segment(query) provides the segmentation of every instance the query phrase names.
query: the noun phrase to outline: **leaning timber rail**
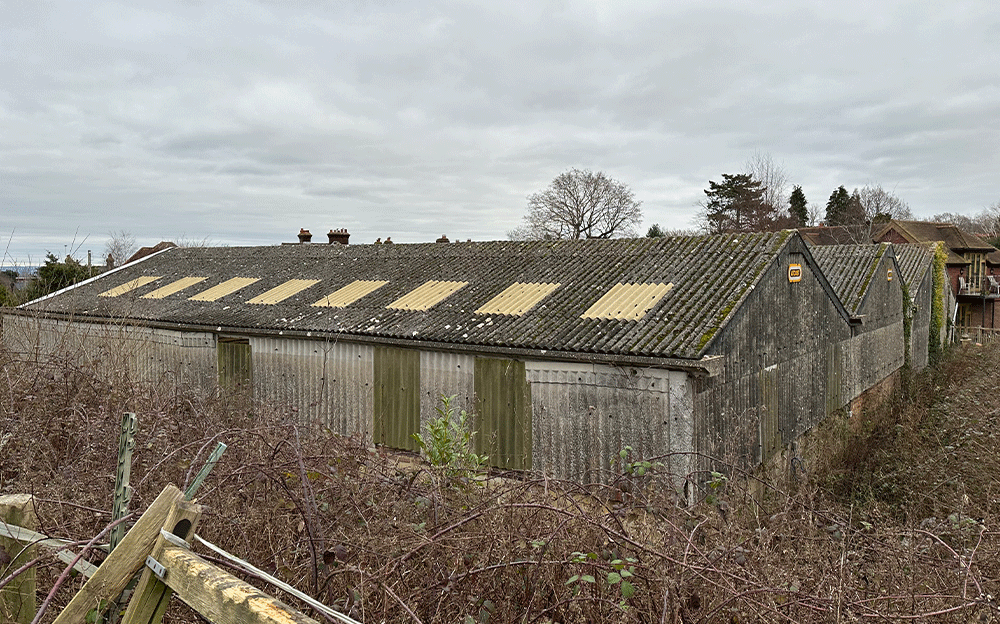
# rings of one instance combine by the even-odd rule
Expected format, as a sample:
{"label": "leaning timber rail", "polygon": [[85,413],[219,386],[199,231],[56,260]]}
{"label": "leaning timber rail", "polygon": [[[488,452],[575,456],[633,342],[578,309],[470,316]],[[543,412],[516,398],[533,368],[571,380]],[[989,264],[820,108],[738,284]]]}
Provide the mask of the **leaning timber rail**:
{"label": "leaning timber rail", "polygon": [[[331,621],[353,624],[357,622],[198,538],[194,532],[202,515],[202,506],[185,499],[185,494],[173,485],[167,485],[99,567],[87,566],[84,573],[88,580],[53,622],[60,624],[94,621],[94,605],[113,604],[134,576],[141,571],[140,579],[122,618],[122,624],[160,624],[170,598],[174,594],[210,622],[221,624],[319,624],[311,618],[204,560],[192,551],[188,540],[196,541],[246,567],[298,598]],[[0,516],[0,535],[9,535],[19,542],[59,549],[79,571],[82,554],[73,556],[66,552],[68,543],[46,538],[12,522],[16,519],[29,525],[33,520],[22,497],[4,499],[6,520]],[[15,622],[31,622],[34,615],[34,578],[18,587],[16,596],[9,590],[7,608],[17,605]],[[44,611],[52,593],[40,608]],[[0,614],[5,605],[0,600]]]}

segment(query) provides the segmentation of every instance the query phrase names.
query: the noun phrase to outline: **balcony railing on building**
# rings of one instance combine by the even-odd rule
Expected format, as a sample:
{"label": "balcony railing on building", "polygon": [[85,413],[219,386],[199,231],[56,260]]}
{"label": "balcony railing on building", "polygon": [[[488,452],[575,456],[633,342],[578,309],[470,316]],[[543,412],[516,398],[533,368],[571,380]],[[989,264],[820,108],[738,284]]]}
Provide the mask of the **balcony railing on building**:
{"label": "balcony railing on building", "polygon": [[992,299],[1000,297],[1000,281],[996,276],[988,275],[979,280],[974,279],[967,281],[964,276],[959,276],[958,280],[959,284],[958,296],[962,297],[967,296]]}

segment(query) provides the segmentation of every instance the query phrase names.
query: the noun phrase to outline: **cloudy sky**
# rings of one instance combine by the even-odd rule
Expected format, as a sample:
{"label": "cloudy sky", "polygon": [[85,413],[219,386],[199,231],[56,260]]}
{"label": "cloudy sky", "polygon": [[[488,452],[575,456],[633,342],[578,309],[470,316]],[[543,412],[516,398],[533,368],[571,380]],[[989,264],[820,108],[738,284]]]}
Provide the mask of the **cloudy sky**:
{"label": "cloudy sky", "polygon": [[705,1],[508,2],[178,1],[0,0],[0,247],[9,262],[40,261],[47,250],[102,253],[110,231],[130,231],[142,245],[165,239],[231,245],[291,242],[301,226],[322,238],[329,228],[347,227],[358,244],[389,236],[398,242],[425,242],[446,234],[453,239],[498,240],[519,223],[529,195],[570,167],[598,169],[631,186],[644,208],[644,229],[654,222],[666,228],[688,228],[709,180],[740,171],[754,153],[768,153],[818,206],[840,185],[882,184],[908,202],[916,215],[976,212],[1000,200],[1000,12],[992,2]]}

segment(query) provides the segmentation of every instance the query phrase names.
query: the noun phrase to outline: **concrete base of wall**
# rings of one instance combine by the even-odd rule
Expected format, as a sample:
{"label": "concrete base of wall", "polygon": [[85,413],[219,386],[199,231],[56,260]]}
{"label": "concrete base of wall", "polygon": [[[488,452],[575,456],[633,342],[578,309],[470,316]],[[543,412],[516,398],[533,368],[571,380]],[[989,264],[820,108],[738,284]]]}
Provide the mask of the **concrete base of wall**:
{"label": "concrete base of wall", "polygon": [[[898,369],[853,400],[844,409],[828,414],[824,420],[803,434],[795,441],[785,446],[767,462],[759,467],[755,473],[756,478],[782,491],[793,492],[806,482],[809,474],[824,464],[832,455],[841,451],[846,440],[865,426],[864,413],[877,409],[893,398],[902,386],[904,369]],[[766,511],[767,488],[762,487],[759,483],[755,486],[751,483],[751,490],[757,499],[763,503]]]}
{"label": "concrete base of wall", "polygon": [[851,401],[848,407],[848,412],[852,423],[860,422],[860,418],[865,411],[871,409],[876,409],[893,396],[902,386],[903,369],[899,369],[888,376]]}

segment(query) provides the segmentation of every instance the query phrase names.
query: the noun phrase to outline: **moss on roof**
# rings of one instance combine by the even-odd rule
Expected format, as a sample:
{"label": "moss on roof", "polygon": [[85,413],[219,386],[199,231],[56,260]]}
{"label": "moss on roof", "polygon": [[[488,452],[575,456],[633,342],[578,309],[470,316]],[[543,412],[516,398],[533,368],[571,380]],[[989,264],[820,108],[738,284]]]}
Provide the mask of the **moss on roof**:
{"label": "moss on roof", "polygon": [[[259,330],[297,330],[321,336],[415,339],[436,342],[577,352],[697,358],[793,232],[611,240],[506,241],[450,244],[338,245],[309,244],[265,247],[173,248],[44,301],[31,304],[27,308],[74,315],[78,318],[126,319],[183,326]],[[639,320],[580,318],[587,309],[617,284],[674,284]],[[559,283],[559,287],[522,315],[478,314],[474,311],[515,282]],[[423,311],[390,309],[386,306],[429,280],[468,282],[464,287]],[[341,309],[311,305],[354,280],[382,280],[388,283]],[[273,305],[250,304],[249,300],[294,278],[320,281]],[[192,301],[189,297],[234,277],[260,278],[254,284],[212,302]],[[142,295],[189,275],[208,277],[204,282],[161,299],[145,299]],[[159,278],[118,298],[99,294],[143,275]]]}

